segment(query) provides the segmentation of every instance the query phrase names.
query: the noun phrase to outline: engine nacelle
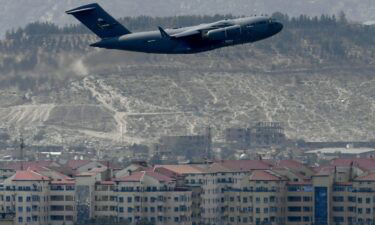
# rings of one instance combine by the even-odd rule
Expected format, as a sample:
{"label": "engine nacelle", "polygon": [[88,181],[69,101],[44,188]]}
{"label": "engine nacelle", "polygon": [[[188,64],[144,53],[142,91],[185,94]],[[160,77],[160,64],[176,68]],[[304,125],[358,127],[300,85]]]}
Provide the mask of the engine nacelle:
{"label": "engine nacelle", "polygon": [[212,30],[208,31],[207,35],[206,36],[207,39],[218,41],[221,40],[227,40],[227,39],[231,40],[238,39],[241,34],[241,27],[238,25],[233,25],[235,26],[231,26],[223,28]]}

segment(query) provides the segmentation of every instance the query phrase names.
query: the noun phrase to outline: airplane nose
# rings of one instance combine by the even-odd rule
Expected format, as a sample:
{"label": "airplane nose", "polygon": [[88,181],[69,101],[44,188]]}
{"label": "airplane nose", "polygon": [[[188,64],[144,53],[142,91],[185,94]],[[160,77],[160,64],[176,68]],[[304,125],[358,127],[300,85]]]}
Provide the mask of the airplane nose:
{"label": "airplane nose", "polygon": [[283,24],[279,22],[275,22],[275,28],[276,32],[280,32],[283,28]]}

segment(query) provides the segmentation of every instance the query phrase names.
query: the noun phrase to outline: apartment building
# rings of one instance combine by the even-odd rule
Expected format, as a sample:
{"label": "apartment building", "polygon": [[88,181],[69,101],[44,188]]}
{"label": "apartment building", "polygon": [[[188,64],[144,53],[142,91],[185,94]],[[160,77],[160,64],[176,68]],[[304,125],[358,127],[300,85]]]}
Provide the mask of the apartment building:
{"label": "apartment building", "polygon": [[13,175],[6,178],[0,186],[0,213],[12,214],[14,218],[13,223],[19,225],[29,224],[48,225],[67,225],[89,220],[121,222],[125,224],[150,224],[229,225],[241,224],[260,225],[268,224],[281,225],[328,225],[375,224],[375,159],[344,159],[334,160],[328,165],[312,168],[292,160],[273,161],[251,160],[228,160],[202,164],[162,165],[127,171],[124,176],[114,176],[109,169],[102,166],[79,172],[72,178],[54,170],[43,167],[35,167],[16,171]]}
{"label": "apartment building", "polygon": [[192,204],[192,190],[185,187],[179,187],[175,179],[153,171],[143,171],[132,173],[131,175],[120,178],[113,181],[104,181],[98,182],[95,186],[95,207],[94,218],[112,217],[116,221],[124,221],[133,224],[144,222],[154,224],[191,224]]}

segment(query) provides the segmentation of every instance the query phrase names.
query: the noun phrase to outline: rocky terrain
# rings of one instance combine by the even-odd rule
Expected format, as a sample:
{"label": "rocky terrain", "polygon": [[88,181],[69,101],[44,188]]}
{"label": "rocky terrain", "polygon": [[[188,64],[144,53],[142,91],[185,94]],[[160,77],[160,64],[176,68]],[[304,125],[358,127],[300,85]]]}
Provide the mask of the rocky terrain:
{"label": "rocky terrain", "polygon": [[[255,121],[277,121],[285,123],[287,136],[292,139],[303,139],[313,141],[360,141],[373,140],[375,136],[375,59],[373,37],[366,41],[357,41],[358,37],[366,37],[374,31],[367,28],[336,25],[334,34],[329,35],[332,29],[301,28],[289,25],[283,33],[266,41],[250,45],[232,47],[195,55],[157,55],[93,49],[86,46],[96,37],[81,35],[63,35],[58,42],[55,35],[33,37],[23,33],[21,40],[9,39],[2,41],[0,57],[1,76],[0,115],[0,128],[15,137],[22,132],[28,142],[45,145],[66,142],[77,144],[87,141],[98,141],[115,143],[150,143],[162,135],[201,134],[207,126],[212,125],[215,139],[220,139],[226,127],[245,127]],[[343,34],[357,32],[355,37]],[[77,47],[61,47],[57,45]]]}

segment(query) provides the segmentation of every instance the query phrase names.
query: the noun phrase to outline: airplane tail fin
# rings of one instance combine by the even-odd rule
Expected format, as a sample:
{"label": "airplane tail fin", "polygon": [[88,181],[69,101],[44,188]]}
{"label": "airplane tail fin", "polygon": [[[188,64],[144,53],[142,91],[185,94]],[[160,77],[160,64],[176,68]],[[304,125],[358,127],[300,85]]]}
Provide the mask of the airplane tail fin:
{"label": "airplane tail fin", "polygon": [[72,15],[82,23],[94,33],[102,39],[120,36],[132,33],[117,21],[110,15],[97,3],[92,4],[85,5],[74,9],[66,11],[66,13]]}

